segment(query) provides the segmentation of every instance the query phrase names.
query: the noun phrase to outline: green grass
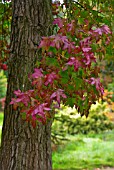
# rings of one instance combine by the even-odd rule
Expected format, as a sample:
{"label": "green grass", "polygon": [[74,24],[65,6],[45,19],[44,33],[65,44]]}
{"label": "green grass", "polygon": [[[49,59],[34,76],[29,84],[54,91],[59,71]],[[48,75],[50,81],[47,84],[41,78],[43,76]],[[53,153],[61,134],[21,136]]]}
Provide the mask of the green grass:
{"label": "green grass", "polygon": [[106,166],[114,167],[114,131],[110,131],[110,132],[97,135],[86,135],[88,136],[81,135],[73,136],[75,137],[69,136],[70,140],[69,142],[68,142],[64,145],[59,146],[57,152],[54,152],[53,155],[53,169],[60,170],[80,170],[84,169],[93,170],[94,168]]}

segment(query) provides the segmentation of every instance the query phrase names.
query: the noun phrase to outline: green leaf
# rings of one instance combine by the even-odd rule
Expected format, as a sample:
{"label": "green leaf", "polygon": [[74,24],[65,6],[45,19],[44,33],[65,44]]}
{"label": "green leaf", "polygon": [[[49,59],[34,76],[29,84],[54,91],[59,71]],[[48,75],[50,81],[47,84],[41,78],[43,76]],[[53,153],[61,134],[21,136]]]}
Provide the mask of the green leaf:
{"label": "green leaf", "polygon": [[74,87],[73,85],[68,85],[68,90],[72,91],[76,89]]}
{"label": "green leaf", "polygon": [[78,23],[81,24],[85,23],[84,22],[84,18],[79,17],[78,19]]}
{"label": "green leaf", "polygon": [[86,18],[89,14],[88,15],[88,11],[85,11],[81,12],[81,17],[82,17]]}
{"label": "green leaf", "polygon": [[48,58],[50,57],[46,58],[46,61],[47,65],[59,66],[58,60],[54,58]]}
{"label": "green leaf", "polygon": [[59,73],[62,78],[67,78],[68,79],[69,78],[68,71],[69,70],[64,70],[66,71],[60,71]]}
{"label": "green leaf", "polygon": [[82,77],[83,77],[84,72],[83,69],[80,68],[78,72],[79,76]]}
{"label": "green leaf", "polygon": [[61,81],[62,84],[67,84],[68,83],[68,79],[66,78],[62,78]]}
{"label": "green leaf", "polygon": [[66,59],[67,58],[69,58],[69,53],[67,51],[65,54]]}
{"label": "green leaf", "polygon": [[24,119],[25,121],[26,117],[26,113],[24,111],[22,114],[21,112],[22,119]]}
{"label": "green leaf", "polygon": [[73,108],[76,102],[76,99],[74,98],[67,98],[67,103],[66,104]]}
{"label": "green leaf", "polygon": [[83,80],[79,78],[76,78],[75,82],[76,84],[76,89],[77,91],[80,87],[81,85],[82,87],[83,81],[82,83]]}
{"label": "green leaf", "polygon": [[54,52],[52,53],[57,54],[57,49],[54,47],[50,46],[49,48],[49,52]]}

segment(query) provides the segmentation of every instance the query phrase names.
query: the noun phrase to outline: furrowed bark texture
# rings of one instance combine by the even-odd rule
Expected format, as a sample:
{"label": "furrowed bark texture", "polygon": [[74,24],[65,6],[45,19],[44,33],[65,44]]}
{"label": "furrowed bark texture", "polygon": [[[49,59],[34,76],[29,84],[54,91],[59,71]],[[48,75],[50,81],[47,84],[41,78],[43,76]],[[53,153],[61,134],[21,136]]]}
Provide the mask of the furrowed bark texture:
{"label": "furrowed bark texture", "polygon": [[3,126],[2,133],[2,139],[0,153],[0,170],[52,170],[51,153],[51,122],[44,126],[40,124],[34,129],[30,124],[22,120],[19,110],[14,111],[11,105],[9,105],[12,97],[14,97],[13,91],[20,89],[24,91],[30,89],[30,83],[28,80],[28,74],[32,73],[36,60],[38,57],[38,49],[37,47],[42,36],[45,36],[49,34],[52,21],[51,4],[51,0],[13,0],[12,4],[13,10],[11,40],[11,51],[9,59],[9,73],[7,94],[6,101]]}

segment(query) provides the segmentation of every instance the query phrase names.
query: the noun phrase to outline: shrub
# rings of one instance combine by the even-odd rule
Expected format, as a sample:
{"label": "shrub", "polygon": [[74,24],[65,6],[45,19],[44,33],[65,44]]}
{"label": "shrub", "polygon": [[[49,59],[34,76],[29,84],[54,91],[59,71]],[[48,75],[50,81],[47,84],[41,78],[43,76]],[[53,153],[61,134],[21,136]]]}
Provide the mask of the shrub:
{"label": "shrub", "polygon": [[97,102],[97,104],[96,105],[92,105],[89,116],[86,118],[85,116],[81,117],[80,114],[77,113],[75,109],[72,109],[67,106],[62,106],[62,109],[58,111],[58,114],[56,114],[52,129],[52,131],[56,133],[56,134],[61,132],[65,134],[73,134],[71,135],[81,133],[81,134],[96,133],[100,133],[100,132],[109,130],[114,128],[114,125],[108,118],[105,114],[106,111],[107,113],[106,104],[107,103],[101,104]]}

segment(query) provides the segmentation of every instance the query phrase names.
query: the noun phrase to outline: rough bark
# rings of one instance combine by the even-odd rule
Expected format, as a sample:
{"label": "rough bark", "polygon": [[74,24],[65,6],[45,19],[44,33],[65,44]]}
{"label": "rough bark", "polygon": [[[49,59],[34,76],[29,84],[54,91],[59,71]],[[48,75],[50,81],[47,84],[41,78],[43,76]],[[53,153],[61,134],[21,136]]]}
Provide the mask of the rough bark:
{"label": "rough bark", "polygon": [[2,137],[0,157],[0,170],[52,170],[51,153],[51,138],[50,140],[51,132],[51,121],[46,126],[39,124],[35,129],[28,123],[22,120],[19,110],[14,111],[12,107],[9,103],[14,95],[13,94],[14,90],[20,89],[24,91],[30,88],[30,83],[28,80],[28,74],[32,72],[34,67],[35,62],[38,57],[37,46],[42,36],[46,36],[50,32],[50,28],[52,20],[51,5],[51,0],[13,0],[12,5],[13,9],[11,41],[11,51],[9,61],[9,70],[8,85],[6,101],[3,126],[2,133]]}

